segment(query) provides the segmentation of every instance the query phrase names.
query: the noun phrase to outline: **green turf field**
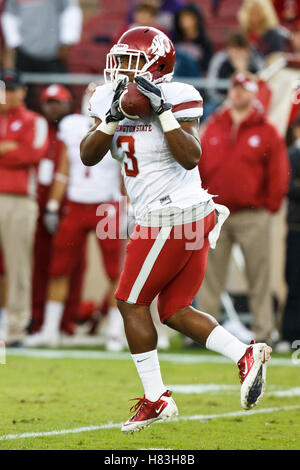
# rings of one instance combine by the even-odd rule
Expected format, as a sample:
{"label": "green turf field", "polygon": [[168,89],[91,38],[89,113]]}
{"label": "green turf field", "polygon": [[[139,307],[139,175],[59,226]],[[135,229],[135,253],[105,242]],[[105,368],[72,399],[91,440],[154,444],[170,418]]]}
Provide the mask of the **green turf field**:
{"label": "green turf field", "polygon": [[174,449],[190,450],[207,449],[300,449],[300,365],[292,364],[291,355],[273,355],[274,364],[269,366],[267,376],[268,380],[267,393],[254,412],[241,411],[237,367],[221,357],[202,350],[190,352],[174,346],[170,352],[161,354],[161,367],[165,384],[172,386],[179,411],[178,420],[155,425],[133,435],[123,435],[120,430],[120,423],[129,418],[129,407],[134,403],[127,400],[142,395],[142,389],[134,366],[128,352],[119,355],[107,354],[99,349],[95,354],[88,350],[80,350],[76,353],[66,350],[49,352],[60,357],[49,357],[48,350],[32,352],[38,357],[32,357],[12,351],[7,355],[7,365],[0,365],[1,386],[0,399],[0,450],[7,449]]}

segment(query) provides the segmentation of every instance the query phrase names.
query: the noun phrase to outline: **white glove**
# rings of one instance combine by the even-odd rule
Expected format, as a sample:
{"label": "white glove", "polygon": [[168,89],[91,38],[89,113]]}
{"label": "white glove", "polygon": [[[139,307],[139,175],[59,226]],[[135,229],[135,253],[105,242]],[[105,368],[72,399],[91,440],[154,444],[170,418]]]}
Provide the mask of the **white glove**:
{"label": "white glove", "polygon": [[59,215],[57,211],[46,210],[43,220],[45,226],[49,234],[54,235],[57,231],[59,224],[59,219],[60,219]]}

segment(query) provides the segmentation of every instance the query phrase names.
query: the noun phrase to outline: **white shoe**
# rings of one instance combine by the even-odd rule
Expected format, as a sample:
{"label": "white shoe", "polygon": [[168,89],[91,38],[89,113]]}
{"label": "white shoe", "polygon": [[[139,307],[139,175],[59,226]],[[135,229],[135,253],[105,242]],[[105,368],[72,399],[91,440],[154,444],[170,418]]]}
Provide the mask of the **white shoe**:
{"label": "white shoe", "polygon": [[279,341],[275,346],[275,351],[281,353],[289,353],[291,350],[291,346],[290,342],[286,341]]}
{"label": "white shoe", "polygon": [[241,341],[247,344],[248,342],[248,345],[251,341],[255,339],[255,337],[254,333],[244,326],[241,322],[234,320],[227,320],[222,324],[223,328],[224,328],[234,336],[235,336]]}
{"label": "white shoe", "polygon": [[265,391],[266,383],[266,372],[267,362],[271,357],[272,348],[264,343],[257,343],[253,342],[247,349],[243,357],[239,360],[238,364],[240,381],[241,381],[241,404],[244,409],[249,409],[255,406],[262,397]]}
{"label": "white shoe", "polygon": [[171,396],[172,392],[168,390],[162,394],[156,402],[151,402],[144,397],[139,399],[135,399],[139,401],[129,410],[136,413],[128,421],[123,424],[121,430],[125,433],[132,433],[136,431],[140,431],[154,422],[160,420],[164,421],[169,419],[178,415],[178,410],[175,402]]}
{"label": "white shoe", "polygon": [[59,346],[60,342],[60,334],[58,333],[54,333],[50,334],[42,331],[28,336],[24,339],[24,346],[27,347],[38,347],[42,346],[55,347]]}
{"label": "white shoe", "polygon": [[167,335],[161,335],[163,334],[159,335],[158,336],[157,349],[162,350],[168,350],[170,346],[170,344],[169,339]]}
{"label": "white shoe", "polygon": [[123,351],[124,348],[123,343],[121,339],[117,337],[109,337],[105,345],[106,350],[110,352],[119,352]]}

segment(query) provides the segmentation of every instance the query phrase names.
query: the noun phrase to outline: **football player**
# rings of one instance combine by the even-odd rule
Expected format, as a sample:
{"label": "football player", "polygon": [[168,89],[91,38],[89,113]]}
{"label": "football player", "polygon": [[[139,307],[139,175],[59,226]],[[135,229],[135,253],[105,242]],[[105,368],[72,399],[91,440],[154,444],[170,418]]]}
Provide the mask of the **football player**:
{"label": "football player", "polygon": [[[157,353],[157,335],[149,310],[152,301],[158,294],[158,311],[162,322],[207,347],[228,357],[238,364],[242,384],[241,395],[242,406],[247,409],[255,405],[263,394],[266,374],[266,362],[270,356],[271,348],[265,344],[246,345],[230,334],[211,315],[198,311],[190,305],[201,285],[204,276],[209,245],[214,247],[222,224],[230,212],[223,206],[215,205],[210,194],[202,188],[197,165],[201,155],[201,146],[198,135],[198,121],[202,114],[202,98],[195,88],[187,84],[172,82],[175,57],[174,45],[165,34],[151,27],[136,27],[124,33],[108,54],[105,74],[106,84],[98,87],[91,100],[91,115],[96,118],[96,123],[81,142],[81,159],[86,166],[98,164],[109,150],[121,164],[126,189],[135,211],[136,227],[127,246],[124,267],[115,296],[123,319],[129,347],[146,394],[130,409],[134,414],[122,427],[122,432],[131,433],[141,429],[158,420],[163,420],[176,415],[178,411],[170,391],[163,385]],[[153,112],[149,119],[132,121],[124,117],[119,107],[119,98],[128,81],[135,81],[139,91],[149,99]]]}
{"label": "football player", "polygon": [[[58,137],[58,132],[59,122],[66,116],[72,113],[72,105],[73,99],[71,94],[68,89],[61,85],[57,84],[52,84],[43,90],[40,97],[42,113],[48,121],[49,135],[49,144],[47,152],[44,156],[39,165],[37,192],[37,199],[39,206],[39,216],[35,236],[33,266],[32,307],[32,319],[29,331],[32,334],[40,330],[44,319],[45,304],[47,299],[47,288],[49,280],[49,269],[51,261],[52,249],[54,234],[48,231],[44,221],[47,211],[47,204],[51,187],[55,180],[61,177],[57,171],[60,160],[64,158],[63,154],[67,151],[64,144]],[[72,275],[70,294],[65,306],[63,317],[61,323],[61,330],[69,334],[74,330],[74,315],[79,307],[80,297],[79,293],[84,271],[84,259],[82,259]]]}

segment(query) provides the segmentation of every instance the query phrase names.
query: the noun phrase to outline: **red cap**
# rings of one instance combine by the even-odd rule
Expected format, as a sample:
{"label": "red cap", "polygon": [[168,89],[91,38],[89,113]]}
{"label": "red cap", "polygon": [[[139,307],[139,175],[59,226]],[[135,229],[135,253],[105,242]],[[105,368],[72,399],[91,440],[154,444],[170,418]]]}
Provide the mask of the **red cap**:
{"label": "red cap", "polygon": [[243,86],[245,89],[249,91],[256,92],[258,91],[258,86],[256,82],[248,76],[242,73],[235,73],[237,74],[233,75],[232,80],[233,85],[239,84]]}
{"label": "red cap", "polygon": [[41,102],[45,102],[51,99],[56,100],[62,102],[68,102],[72,101],[72,96],[68,89],[61,85],[57,84],[53,84],[44,89],[41,95]]}

